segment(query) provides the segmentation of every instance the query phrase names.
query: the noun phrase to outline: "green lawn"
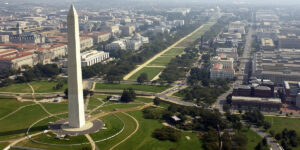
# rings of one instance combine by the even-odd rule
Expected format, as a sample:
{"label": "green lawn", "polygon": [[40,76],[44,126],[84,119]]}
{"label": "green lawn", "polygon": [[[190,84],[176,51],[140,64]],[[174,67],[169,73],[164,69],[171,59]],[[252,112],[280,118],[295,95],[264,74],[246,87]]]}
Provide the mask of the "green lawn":
{"label": "green lawn", "polygon": [[277,133],[281,132],[282,130],[286,128],[290,130],[294,130],[299,134],[300,134],[300,130],[299,126],[300,122],[300,118],[293,118],[279,117],[275,117],[265,116],[265,121],[266,121],[270,123],[271,123],[271,129],[269,130],[273,130]]}
{"label": "green lawn", "polygon": [[[58,92],[62,92],[67,88],[67,84],[65,83],[62,89],[58,90],[53,90],[53,87],[57,85],[60,82],[56,81],[33,81],[35,82],[30,82],[31,85],[34,89],[36,94],[37,93],[47,93]],[[32,91],[30,87],[29,87],[27,83],[23,83],[19,84],[13,84],[7,87],[0,88],[0,92],[4,92],[19,93],[32,93]]]}
{"label": "green lawn", "polygon": [[99,119],[106,125],[104,126],[108,129],[102,129],[99,131],[95,133],[90,134],[94,141],[98,141],[112,136],[116,134],[122,130],[123,126],[123,122],[115,115],[111,114],[112,115],[108,115],[101,118]]}
{"label": "green lawn", "polygon": [[175,56],[179,55],[184,52],[184,49],[182,48],[174,48],[168,51],[161,56],[163,56],[167,55],[168,56]]}
{"label": "green lawn", "polygon": [[29,87],[27,83],[23,83],[19,84],[13,84],[9,86],[0,88],[0,92],[4,92],[17,93],[32,93],[32,91],[30,87]]}
{"label": "green lawn", "polygon": [[9,145],[9,143],[7,142],[0,142],[0,149],[4,149],[5,147]]}
{"label": "green lawn", "polygon": [[17,100],[13,99],[0,99],[0,118],[5,116],[21,107],[22,106],[33,104],[32,102],[18,102]]}
{"label": "green lawn", "polygon": [[42,103],[42,104],[50,113],[55,114],[61,113],[63,112],[67,112],[68,110],[68,103]]}
{"label": "green lawn", "polygon": [[139,71],[130,77],[129,80],[136,81],[139,76],[143,73],[146,73],[148,76],[148,80],[151,80],[161,72],[162,72],[164,68],[160,67],[145,67],[143,68]]}
{"label": "green lawn", "polygon": [[136,128],[136,124],[134,120],[128,116],[122,113],[117,113],[119,114],[115,114],[124,122],[125,126],[124,130],[118,135],[113,138],[110,139],[105,141],[96,143],[97,146],[103,150],[107,150],[113,146],[114,145],[118,143],[125,138],[131,134]]}
{"label": "green lawn", "polygon": [[261,137],[255,132],[250,129],[249,129],[244,126],[243,127],[241,131],[241,134],[245,135],[248,139],[247,148],[247,150],[254,150],[258,143],[262,141],[262,137]]}
{"label": "green lawn", "polygon": [[[48,145],[38,144],[33,142],[29,140],[25,140],[17,144],[17,146],[26,147],[36,148],[48,150],[72,150],[70,149],[75,150],[82,150],[82,148],[87,148],[91,149],[90,143],[89,145],[73,146],[58,146]],[[12,148],[11,150],[13,150]]]}
{"label": "green lawn", "polygon": [[115,103],[117,104],[104,105],[104,106],[100,108],[100,110],[105,111],[112,111],[116,109],[121,109],[132,108],[137,107],[142,105],[143,104],[131,103]]}
{"label": "green lawn", "polygon": [[167,66],[172,59],[176,57],[174,56],[161,56],[159,57],[150,63],[149,66]]}
{"label": "green lawn", "polygon": [[111,84],[101,83],[97,83],[96,86],[96,90],[122,90],[127,88],[131,88],[136,91],[140,91],[151,92],[159,93],[164,91],[169,88],[171,87],[169,86],[157,86],[147,85],[131,84]]}
{"label": "green lawn", "polygon": [[99,101],[95,95],[93,96],[89,99],[89,103],[87,109],[90,110],[91,110],[97,107],[103,103],[102,101],[101,103],[100,99]]}
{"label": "green lawn", "polygon": [[199,30],[189,37],[177,45],[177,46],[181,46],[186,47],[193,43],[194,41],[200,38],[201,38],[202,35],[204,35],[204,33],[210,29],[212,25],[204,25],[202,29]]}
{"label": "green lawn", "polygon": [[150,103],[153,102],[153,99],[146,98],[142,97],[137,97],[135,101],[136,102]]}
{"label": "green lawn", "polygon": [[35,91],[35,93],[49,93],[58,92],[62,92],[67,88],[67,84],[65,82],[63,87],[64,88],[62,88],[59,90],[54,90],[53,87],[54,87],[60,82],[56,81],[35,81],[30,83],[34,89]]}
{"label": "green lawn", "polygon": [[[132,112],[129,112],[129,114],[136,118],[139,122],[141,128],[129,139],[128,140],[117,147],[115,148],[118,150],[168,150],[171,148],[175,148],[178,150],[197,150],[202,149],[202,143],[196,135],[197,134],[191,133],[183,133],[182,136],[181,140],[176,143],[175,142],[165,141],[160,141],[154,138],[152,138],[152,133],[155,129],[163,127],[162,126],[162,125],[159,121],[155,120],[148,119],[144,119],[141,111],[136,111]],[[186,139],[186,136],[188,136],[192,139],[188,140]]]}
{"label": "green lawn", "polygon": [[42,109],[39,105],[34,105],[25,108],[8,117],[7,118],[0,121],[0,140],[8,140],[14,138],[21,137],[19,136],[24,136],[24,134],[29,126],[36,121],[47,115]]}

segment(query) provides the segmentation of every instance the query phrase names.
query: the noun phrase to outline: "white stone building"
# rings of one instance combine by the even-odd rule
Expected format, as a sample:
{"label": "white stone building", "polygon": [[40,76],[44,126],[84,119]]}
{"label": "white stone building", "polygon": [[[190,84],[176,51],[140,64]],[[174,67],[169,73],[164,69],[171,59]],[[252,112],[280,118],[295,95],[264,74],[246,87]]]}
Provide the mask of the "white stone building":
{"label": "white stone building", "polygon": [[234,77],[235,72],[233,68],[224,68],[222,64],[216,63],[218,64],[214,64],[212,68],[210,70],[210,79],[233,79]]}
{"label": "white stone building", "polygon": [[106,60],[110,57],[109,54],[109,53],[102,51],[90,50],[92,51],[88,51],[81,54],[81,61],[82,67],[90,66],[95,64],[98,63],[102,62]]}

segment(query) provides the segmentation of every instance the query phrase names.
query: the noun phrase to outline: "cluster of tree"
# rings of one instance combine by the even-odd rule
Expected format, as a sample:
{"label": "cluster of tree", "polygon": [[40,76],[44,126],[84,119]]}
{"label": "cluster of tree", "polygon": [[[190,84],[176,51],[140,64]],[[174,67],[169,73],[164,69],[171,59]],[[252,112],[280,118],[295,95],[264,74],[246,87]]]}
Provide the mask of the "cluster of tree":
{"label": "cluster of tree", "polygon": [[137,78],[137,82],[141,84],[147,81],[148,81],[148,75],[145,73],[144,73],[140,74],[141,75]]}
{"label": "cluster of tree", "polygon": [[[84,98],[88,98],[86,97],[90,96],[94,95],[94,92],[87,89],[85,89],[84,88],[83,93]],[[65,94],[65,98],[68,98],[68,89],[69,88],[65,89],[64,94]]]}
{"label": "cluster of tree", "polygon": [[172,59],[166,68],[165,68],[160,76],[160,79],[170,84],[180,79],[185,77],[187,72],[191,69],[190,68],[198,55],[196,51],[194,50],[187,50],[186,48],[186,54],[185,54],[181,56],[177,56],[176,58]]}
{"label": "cluster of tree", "polygon": [[247,149],[248,138],[245,136],[241,134],[230,135],[227,130],[221,136],[219,131],[213,128],[209,128],[207,132],[202,136],[204,150],[216,150],[220,149],[225,150],[243,150]]}
{"label": "cluster of tree", "polygon": [[264,120],[264,116],[260,111],[256,110],[252,111],[250,111],[245,113],[245,115],[244,113],[242,117],[245,121],[246,119],[249,123],[254,124],[259,127],[262,126],[266,129],[267,129],[271,128],[271,124],[268,122]]}
{"label": "cluster of tree", "polygon": [[25,71],[22,72],[23,76],[19,76],[16,78],[16,82],[20,83],[29,82],[36,80],[39,80],[43,78],[53,78],[57,76],[60,72],[60,70],[56,64],[48,64],[44,65],[38,64],[32,68],[30,67],[26,67]]}
{"label": "cluster of tree", "polygon": [[153,137],[158,139],[161,140],[168,140],[173,142],[177,142],[181,137],[181,132],[170,127],[162,127],[164,128],[154,130],[152,134]]}
{"label": "cluster of tree", "polygon": [[278,141],[280,141],[280,143],[284,150],[292,150],[292,148],[294,148],[298,146],[300,142],[300,136],[299,138],[295,130],[289,130],[285,128],[281,133],[278,133],[275,135],[275,139]]}
{"label": "cluster of tree", "polygon": [[242,123],[240,121],[240,117],[234,114],[230,114],[229,112],[226,112],[226,116],[227,120],[231,122],[232,124],[233,129],[237,129],[235,130],[240,131],[242,128]]}
{"label": "cluster of tree", "polygon": [[221,17],[223,18],[218,19],[218,22],[211,27],[211,29],[202,36],[203,38],[201,40],[202,43],[208,41],[209,42],[209,46],[212,47],[213,47],[213,39],[223,30],[225,26],[229,24],[229,22],[233,21],[234,18],[226,16]]}
{"label": "cluster of tree", "polygon": [[158,109],[154,107],[149,107],[143,110],[143,114],[144,118],[149,119],[161,119],[164,113],[165,112],[160,109]]}
{"label": "cluster of tree", "polygon": [[[209,127],[210,128],[213,128],[217,130],[222,130],[226,128],[227,124],[226,120],[225,120],[221,118],[221,114],[217,111],[212,111],[205,109],[194,107],[186,107],[175,105],[170,105],[167,110],[163,115],[163,119],[168,122],[175,125],[177,127],[186,130],[203,131],[207,131]],[[179,122],[173,122],[171,116],[175,115],[181,119]],[[187,116],[194,118],[191,123],[187,124],[185,124],[188,118]],[[210,119],[213,118],[215,119]]]}
{"label": "cluster of tree", "polygon": [[129,89],[124,89],[120,100],[121,102],[125,102],[126,103],[134,101],[136,99],[136,95],[135,91],[131,88],[127,88]]}
{"label": "cluster of tree", "polygon": [[179,95],[180,94],[184,96],[184,100],[188,101],[192,101],[196,99],[198,103],[200,102],[204,102],[208,104],[211,104],[215,102],[218,97],[219,96],[224,93],[228,90],[228,87],[224,86],[225,87],[220,86],[216,87],[205,87],[197,85],[193,86],[192,86],[183,90],[179,91]]}
{"label": "cluster of tree", "polygon": [[262,138],[264,139],[260,142],[258,144],[255,148],[255,150],[269,150],[270,149],[268,145],[267,140],[266,138]]}
{"label": "cluster of tree", "polygon": [[63,82],[60,82],[56,84],[53,88],[53,90],[59,90],[63,88],[64,84]]}
{"label": "cluster of tree", "polygon": [[[60,70],[56,64],[48,64],[44,65],[38,64],[37,65],[32,68],[32,67],[27,66],[23,66],[23,67],[25,71],[21,71],[21,69],[17,70],[8,70],[3,72],[5,73],[2,73],[2,77],[3,79],[1,83],[0,82],[0,87],[3,87],[8,86],[14,83],[21,83],[30,82],[35,80],[39,80],[43,78],[55,78],[60,72]],[[19,75],[14,80],[7,78],[12,75]],[[23,74],[21,75],[18,74]]]}

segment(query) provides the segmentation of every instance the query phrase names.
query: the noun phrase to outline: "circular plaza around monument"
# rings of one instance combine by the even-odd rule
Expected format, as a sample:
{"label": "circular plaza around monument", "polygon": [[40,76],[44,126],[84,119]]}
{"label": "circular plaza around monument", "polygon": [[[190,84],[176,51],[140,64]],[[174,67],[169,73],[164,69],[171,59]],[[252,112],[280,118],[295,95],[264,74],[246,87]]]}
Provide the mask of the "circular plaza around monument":
{"label": "circular plaza around monument", "polygon": [[60,120],[54,123],[49,125],[49,129],[54,133],[58,135],[69,135],[74,136],[87,134],[96,132],[102,128],[103,126],[103,122],[99,120],[95,120],[90,122],[86,122],[86,123],[83,127],[79,128],[73,128],[69,127],[67,118],[62,120]]}

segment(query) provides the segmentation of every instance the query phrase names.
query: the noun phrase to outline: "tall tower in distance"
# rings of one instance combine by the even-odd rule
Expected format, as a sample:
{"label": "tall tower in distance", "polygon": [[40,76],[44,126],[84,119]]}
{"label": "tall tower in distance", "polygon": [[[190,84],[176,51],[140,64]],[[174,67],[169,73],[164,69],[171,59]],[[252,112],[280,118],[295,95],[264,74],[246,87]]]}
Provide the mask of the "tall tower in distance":
{"label": "tall tower in distance", "polygon": [[69,127],[74,128],[80,128],[85,125],[84,103],[83,95],[82,76],[81,64],[80,49],[79,25],[78,20],[78,16],[76,11],[73,5],[72,4],[68,14],[67,21],[68,43],[68,101],[69,109],[68,107],[69,115],[68,117],[69,121]]}

